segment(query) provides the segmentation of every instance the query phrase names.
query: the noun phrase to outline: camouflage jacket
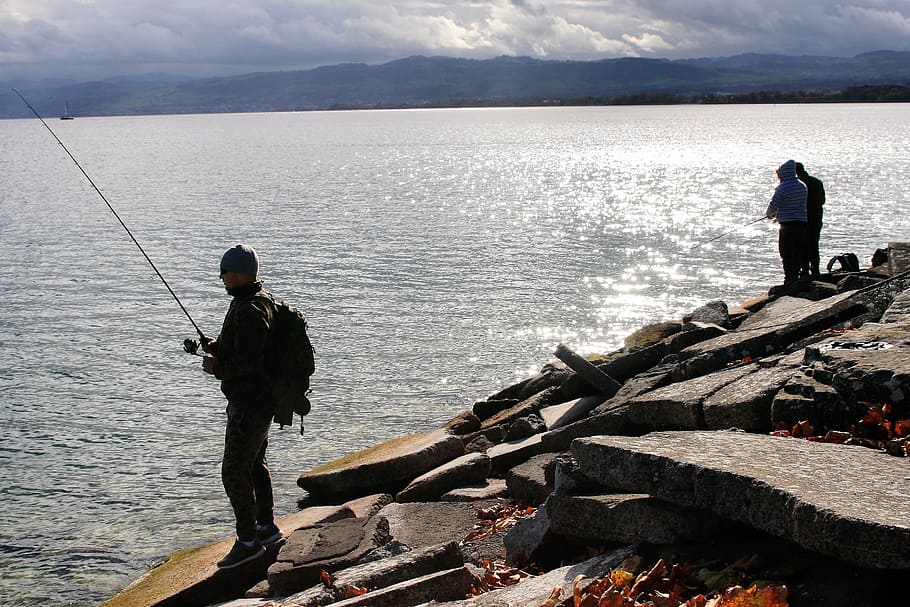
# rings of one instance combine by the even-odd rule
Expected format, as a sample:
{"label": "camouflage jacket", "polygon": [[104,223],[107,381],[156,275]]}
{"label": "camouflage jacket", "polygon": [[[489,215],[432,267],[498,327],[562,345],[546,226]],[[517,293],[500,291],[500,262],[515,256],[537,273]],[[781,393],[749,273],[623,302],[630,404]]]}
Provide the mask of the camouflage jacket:
{"label": "camouflage jacket", "polygon": [[265,300],[272,298],[262,287],[262,283],[258,280],[250,284],[227,291],[233,298],[224,320],[220,335],[215,343],[213,354],[217,357],[213,373],[221,382],[221,390],[229,400],[259,400],[262,395],[271,393],[268,382],[267,355],[270,329],[273,324],[274,310]]}

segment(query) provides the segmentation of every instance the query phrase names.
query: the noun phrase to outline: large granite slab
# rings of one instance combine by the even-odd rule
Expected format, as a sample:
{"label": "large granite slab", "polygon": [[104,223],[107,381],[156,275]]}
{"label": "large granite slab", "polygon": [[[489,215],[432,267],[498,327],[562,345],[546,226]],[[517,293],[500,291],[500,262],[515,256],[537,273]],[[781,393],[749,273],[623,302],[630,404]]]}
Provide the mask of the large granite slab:
{"label": "large granite slab", "polygon": [[789,297],[782,297],[768,304],[744,321],[737,330],[687,347],[678,354],[682,361],[676,373],[690,379],[722,368],[725,364],[748,357],[755,359],[781,352],[788,346],[819,331],[868,312],[867,297],[859,298],[854,296],[856,292],[851,291],[819,301],[811,301]]}
{"label": "large granite slab", "polygon": [[591,578],[600,578],[606,576],[632,554],[631,548],[621,548],[592,558],[575,565],[561,567],[538,576],[526,578],[517,584],[488,592],[472,598],[459,601],[435,603],[436,607],[541,607],[558,587],[560,601],[572,596],[574,580],[579,576]]}
{"label": "large granite slab", "polygon": [[710,395],[702,403],[705,428],[715,430],[736,428],[752,432],[769,432],[772,428],[772,404],[777,393],[793,377],[799,374],[799,367],[803,359],[803,352],[798,352],[775,361],[774,365],[762,366],[763,360],[757,369]]}
{"label": "large granite slab", "polygon": [[[475,525],[488,528],[478,516],[478,511],[498,505],[505,504],[505,499],[473,502],[424,502],[394,503],[387,506],[377,514],[377,518],[383,519],[392,538],[412,548],[422,547],[447,542],[451,540],[463,540],[475,530]],[[505,560],[505,550],[502,544],[502,532],[497,532],[488,537],[464,541],[461,545],[465,558],[472,563],[479,564],[486,558],[493,560]]]}
{"label": "large granite slab", "polygon": [[737,432],[662,432],[639,437],[597,437],[574,440],[571,450],[584,474],[606,487],[645,493],[676,504],[703,509],[787,539],[814,551],[865,567],[889,569],[910,569],[910,465],[906,460],[861,447],[818,443],[795,439]]}
{"label": "large granite slab", "polygon": [[605,398],[601,396],[589,396],[575,399],[555,405],[545,407],[539,412],[540,416],[544,421],[548,430],[554,430],[572,423],[582,418],[599,405],[605,402]]}
{"label": "large granite slab", "polygon": [[436,572],[461,567],[463,563],[463,556],[456,542],[425,547],[387,558],[358,565],[342,570],[333,575],[333,581],[330,586],[320,583],[312,587],[283,599],[282,604],[292,604],[298,607],[317,607],[348,598],[354,590],[361,588],[376,590]]}
{"label": "large granite slab", "polygon": [[463,454],[465,443],[459,438],[441,429],[434,431],[393,439],[334,461],[301,475],[298,479],[298,485],[316,499],[328,499],[361,495],[379,492],[397,492],[415,478]]}
{"label": "large granite slab", "polygon": [[904,292],[893,300],[891,304],[886,310],[879,321],[884,324],[889,323],[910,323],[910,290]]}
{"label": "large granite slab", "polygon": [[628,400],[629,418],[634,423],[688,429],[701,429],[706,427],[702,405],[704,399],[721,389],[743,378],[756,370],[758,366],[754,363],[737,366],[704,376],[668,385]]}
{"label": "large granite slab", "polygon": [[553,489],[553,482],[548,482],[546,470],[557,456],[557,453],[545,453],[532,457],[527,461],[512,468],[506,473],[506,480],[510,498],[522,504],[535,507],[544,502]]}
{"label": "large granite slab", "polygon": [[389,537],[385,522],[375,516],[371,518],[353,518],[296,530],[289,536],[279,552],[276,560],[268,569],[268,582],[273,592],[278,595],[286,595],[317,583],[323,570],[331,573],[351,566],[370,551],[388,541]]}
{"label": "large granite slab", "polygon": [[[162,562],[106,603],[104,607],[151,607],[156,606],[183,607],[194,607],[239,596],[266,577],[268,567],[275,561],[284,541],[272,545],[264,557],[230,570],[218,570],[216,563],[228,553],[235,539],[231,537],[218,542],[172,553]],[[312,507],[278,519],[276,522],[286,535],[290,535],[295,529],[354,517],[355,513],[347,505]]]}
{"label": "large granite slab", "polygon": [[453,460],[416,478],[396,496],[396,501],[403,502],[434,501],[448,491],[463,485],[484,482],[492,469],[491,459],[484,453],[469,453]]}
{"label": "large granite slab", "polygon": [[711,539],[729,539],[747,536],[742,526],[702,510],[683,507],[642,494],[571,495],[552,493],[544,504],[550,523],[549,531],[561,535],[617,544],[670,544],[692,541],[705,541]]}
{"label": "large granite slab", "polygon": [[900,407],[910,407],[910,324],[900,323],[869,323],[856,330],[849,331],[816,344],[806,349],[806,362],[811,365],[813,377],[834,387],[840,394],[856,400],[891,404]]}

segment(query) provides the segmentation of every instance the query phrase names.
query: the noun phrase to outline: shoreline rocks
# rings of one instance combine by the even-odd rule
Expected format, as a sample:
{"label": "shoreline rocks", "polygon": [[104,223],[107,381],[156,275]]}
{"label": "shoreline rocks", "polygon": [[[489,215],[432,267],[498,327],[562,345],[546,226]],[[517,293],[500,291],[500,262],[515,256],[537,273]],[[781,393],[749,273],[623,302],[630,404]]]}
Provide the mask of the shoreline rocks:
{"label": "shoreline rocks", "polygon": [[[785,286],[737,307],[713,301],[684,317],[637,330],[623,350],[583,360],[563,345],[538,375],[501,389],[436,430],[388,441],[300,475],[299,483],[314,505],[281,521],[286,537],[243,578],[213,569],[223,550],[221,544],[198,548],[190,559],[178,554],[104,605],[189,607],[259,605],[274,607],[381,605],[521,606],[568,605],[576,574],[601,578],[620,566],[643,573],[661,558],[682,558],[727,568],[744,561],[739,582],[777,575],[796,605],[824,605],[848,596],[852,606],[903,597],[899,581],[910,572],[910,469],[907,458],[910,415],[910,276],[902,257],[859,272],[830,274]],[[895,258],[910,248],[892,244]]]}

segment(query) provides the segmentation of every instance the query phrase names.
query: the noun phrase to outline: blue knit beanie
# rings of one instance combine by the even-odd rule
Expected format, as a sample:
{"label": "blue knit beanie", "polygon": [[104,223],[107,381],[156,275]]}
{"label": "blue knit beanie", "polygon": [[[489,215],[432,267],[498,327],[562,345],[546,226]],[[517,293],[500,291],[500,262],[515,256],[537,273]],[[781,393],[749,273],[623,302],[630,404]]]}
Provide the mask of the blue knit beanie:
{"label": "blue knit beanie", "polygon": [[258,256],[255,251],[250,245],[244,244],[238,244],[227,250],[223,255],[220,262],[221,270],[256,276],[258,276],[259,264]]}

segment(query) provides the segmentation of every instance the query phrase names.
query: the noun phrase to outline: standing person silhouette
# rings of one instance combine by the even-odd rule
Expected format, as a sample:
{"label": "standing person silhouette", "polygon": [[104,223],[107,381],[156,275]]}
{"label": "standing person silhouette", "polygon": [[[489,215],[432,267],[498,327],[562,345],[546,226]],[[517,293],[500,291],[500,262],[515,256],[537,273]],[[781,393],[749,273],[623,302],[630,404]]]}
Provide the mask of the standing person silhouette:
{"label": "standing person silhouette", "polygon": [[779,230],[778,247],[784,271],[784,284],[795,282],[800,276],[806,254],[806,236],[807,214],[806,208],[807,194],[807,186],[796,177],[795,160],[787,160],[776,170],[780,181],[766,211],[766,216],[776,220],[780,226]]}
{"label": "standing person silhouette", "polygon": [[825,189],[822,181],[807,173],[802,163],[796,162],[795,167],[797,176],[807,187],[807,216],[806,239],[806,258],[803,273],[813,276],[818,276],[820,272],[819,262],[820,256],[819,250],[820,234],[823,224],[823,206],[826,200]]}
{"label": "standing person silhouette", "polygon": [[270,332],[274,322],[274,310],[271,297],[258,277],[259,261],[255,250],[247,244],[237,244],[222,255],[220,266],[220,277],[228,293],[233,297],[217,339],[203,339],[201,348],[211,356],[203,357],[203,371],[221,380],[221,389],[228,401],[222,469],[222,482],[235,515],[237,540],[230,551],[217,565],[222,569],[229,569],[265,555],[265,546],[281,539],[281,530],[274,524],[272,483],[266,455],[269,428],[275,412],[275,402],[267,376],[267,350]]}

